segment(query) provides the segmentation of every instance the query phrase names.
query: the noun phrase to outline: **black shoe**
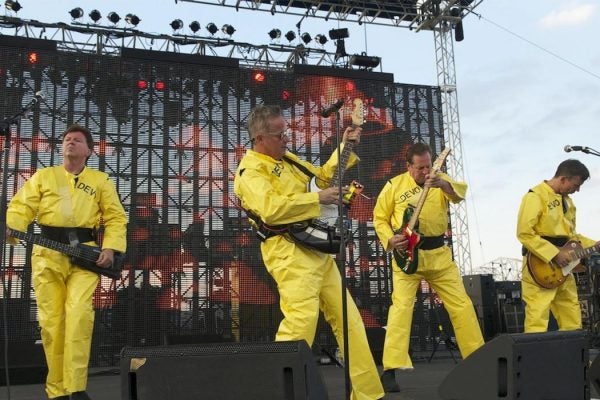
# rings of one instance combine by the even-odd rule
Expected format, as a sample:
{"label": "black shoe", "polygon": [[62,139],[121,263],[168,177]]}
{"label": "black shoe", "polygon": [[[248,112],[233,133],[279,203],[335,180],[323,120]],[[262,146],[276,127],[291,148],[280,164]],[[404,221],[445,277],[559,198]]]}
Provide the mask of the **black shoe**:
{"label": "black shoe", "polygon": [[63,395],[65,396],[60,396],[55,398],[49,399],[52,400],[68,400],[71,398],[67,395]]}
{"label": "black shoe", "polygon": [[381,376],[381,381],[383,388],[386,393],[393,392],[400,392],[400,388],[395,378],[395,369],[391,369],[383,372]]}
{"label": "black shoe", "polygon": [[73,392],[70,397],[71,400],[91,400],[91,399],[88,394],[84,391],[81,391],[77,392]]}

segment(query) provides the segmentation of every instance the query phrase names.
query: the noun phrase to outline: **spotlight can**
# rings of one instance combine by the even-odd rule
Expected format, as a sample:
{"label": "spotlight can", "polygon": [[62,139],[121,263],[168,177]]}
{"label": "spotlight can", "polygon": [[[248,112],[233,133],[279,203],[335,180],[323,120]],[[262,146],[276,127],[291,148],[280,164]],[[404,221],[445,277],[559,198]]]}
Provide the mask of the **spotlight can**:
{"label": "spotlight can", "polygon": [[119,15],[115,12],[110,12],[107,17],[109,21],[113,23],[113,24],[117,24],[120,20],[121,19]]}
{"label": "spotlight can", "polygon": [[232,25],[226,24],[224,24],[221,29],[223,33],[224,33],[230,36],[233,35],[236,30],[235,29]]}
{"label": "spotlight can", "polygon": [[183,21],[180,19],[174,19],[170,24],[171,28],[175,31],[182,29],[184,24],[183,25]]}
{"label": "spotlight can", "polygon": [[212,35],[213,35],[218,31],[218,27],[213,23],[211,22],[212,23],[208,23],[206,26],[207,31]]}
{"label": "spotlight can", "polygon": [[93,22],[96,23],[102,18],[101,14],[97,9],[93,9],[88,15]]}
{"label": "spotlight can", "polygon": [[197,33],[201,28],[200,24],[198,21],[194,21],[189,24],[190,31],[191,30],[194,34]]}
{"label": "spotlight can", "polygon": [[84,12],[82,8],[78,7],[77,8],[73,8],[69,13],[73,20],[74,19],[79,19],[79,18],[83,17]]}

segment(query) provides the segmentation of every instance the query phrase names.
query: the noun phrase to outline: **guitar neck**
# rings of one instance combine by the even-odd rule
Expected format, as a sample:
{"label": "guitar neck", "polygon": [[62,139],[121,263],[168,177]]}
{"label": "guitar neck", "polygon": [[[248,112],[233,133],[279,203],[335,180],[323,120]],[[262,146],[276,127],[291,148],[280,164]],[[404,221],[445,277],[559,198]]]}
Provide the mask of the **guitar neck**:
{"label": "guitar neck", "polygon": [[335,171],[333,176],[330,182],[330,187],[339,186],[340,181],[339,170],[345,171],[349,158],[354,146],[354,141],[346,141],[343,149],[340,156],[339,163],[339,167]]}
{"label": "guitar neck", "polygon": [[580,259],[585,258],[591,255],[591,254],[600,250],[600,244],[598,244],[591,246],[591,247],[574,250],[574,255],[575,255],[574,259]]}
{"label": "guitar neck", "polygon": [[19,231],[11,230],[9,235],[19,239],[54,250],[58,251],[65,254],[72,256],[77,256],[78,254],[77,248],[64,243],[59,242],[43,237],[43,236],[31,234]]}
{"label": "guitar neck", "polygon": [[422,209],[427,196],[428,192],[430,188],[425,186],[418,201],[414,211],[407,225],[408,230],[413,230],[418,220],[419,215]]}

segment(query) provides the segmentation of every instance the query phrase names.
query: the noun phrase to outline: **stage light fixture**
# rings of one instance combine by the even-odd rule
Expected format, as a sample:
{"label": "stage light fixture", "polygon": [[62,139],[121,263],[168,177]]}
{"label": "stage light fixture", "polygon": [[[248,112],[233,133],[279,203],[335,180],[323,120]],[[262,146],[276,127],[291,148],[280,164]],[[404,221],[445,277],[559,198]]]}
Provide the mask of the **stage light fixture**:
{"label": "stage light fixture", "polygon": [[314,40],[321,45],[325,45],[328,41],[328,40],[326,36],[322,34],[319,34],[315,36]]}
{"label": "stage light fixture", "polygon": [[110,12],[107,17],[109,21],[113,23],[113,24],[117,24],[120,20],[121,19],[119,15],[115,12]]}
{"label": "stage light fixture", "polygon": [[311,36],[308,32],[304,32],[301,36],[302,41],[306,44],[310,43],[312,41],[312,37]]}
{"label": "stage light fixture", "polygon": [[255,71],[254,73],[253,71],[252,77],[253,81],[257,83],[262,84],[266,81],[266,75],[261,71]]}
{"label": "stage light fixture", "polygon": [[380,63],[380,57],[372,56],[368,56],[364,53],[360,54],[355,54],[350,56],[349,63],[350,65],[359,67],[362,69],[371,69],[377,67]]}
{"label": "stage light fixture", "polygon": [[141,21],[139,17],[137,15],[129,13],[129,14],[126,15],[125,20],[128,24],[135,26],[137,26]]}
{"label": "stage light fixture", "polygon": [[459,21],[454,23],[454,33],[455,41],[458,42],[464,40],[464,33],[461,15],[461,11],[459,7],[455,7],[450,10],[450,14],[452,17],[456,17],[461,18]]}
{"label": "stage light fixture", "polygon": [[296,37],[296,35],[293,30],[292,32],[291,30],[285,34],[285,38],[290,42],[294,40]]}
{"label": "stage light fixture", "polygon": [[18,1],[6,0],[5,3],[6,10],[7,9],[13,11],[16,13],[17,12],[23,8]]}
{"label": "stage light fixture", "polygon": [[183,21],[180,19],[174,19],[170,24],[171,28],[175,31],[179,30],[183,28]]}
{"label": "stage light fixture", "polygon": [[349,37],[349,32],[347,28],[342,28],[338,29],[333,29],[329,31],[329,38],[332,40],[337,40],[347,38]]}
{"label": "stage light fixture", "polygon": [[281,37],[281,32],[280,30],[275,28],[268,32],[269,37],[273,40],[277,39]]}
{"label": "stage light fixture", "polygon": [[143,90],[147,89],[148,87],[148,81],[141,79],[139,81],[138,79],[137,85],[138,89]]}
{"label": "stage light fixture", "polygon": [[84,13],[83,9],[79,7],[75,8],[74,8],[68,13],[71,15],[72,19],[79,19],[79,18],[83,17]]}
{"label": "stage light fixture", "polygon": [[198,21],[194,21],[189,24],[190,31],[191,30],[194,34],[197,33],[201,28],[201,26],[199,22]]}
{"label": "stage light fixture", "polygon": [[96,23],[102,18],[101,14],[97,9],[93,9],[88,15],[93,22]]}
{"label": "stage light fixture", "polygon": [[235,29],[232,25],[226,24],[224,24],[221,29],[223,33],[224,33],[230,36],[233,35],[236,30]]}
{"label": "stage light fixture", "polygon": [[212,23],[208,23],[206,26],[207,31],[212,35],[213,35],[218,31],[218,27],[213,23],[211,22]]}
{"label": "stage light fixture", "polygon": [[27,59],[30,65],[31,64],[37,64],[39,60],[39,57],[37,52],[31,52],[29,53],[28,54]]}

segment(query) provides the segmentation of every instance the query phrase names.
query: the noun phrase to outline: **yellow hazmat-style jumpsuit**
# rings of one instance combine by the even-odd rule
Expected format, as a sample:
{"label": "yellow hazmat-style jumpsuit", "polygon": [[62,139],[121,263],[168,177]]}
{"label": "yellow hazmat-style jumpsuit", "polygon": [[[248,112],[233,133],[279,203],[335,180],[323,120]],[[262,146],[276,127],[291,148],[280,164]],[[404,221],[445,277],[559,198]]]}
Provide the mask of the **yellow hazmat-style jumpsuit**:
{"label": "yellow hazmat-style jumpsuit", "polygon": [[[341,276],[331,255],[294,243],[287,235],[275,235],[261,243],[261,251],[266,268],[277,283],[280,297],[280,307],[284,317],[275,336],[277,341],[304,340],[311,346],[314,339],[320,309],[331,326],[339,346],[343,348],[343,333]],[[318,193],[306,191],[310,178],[294,165],[284,158],[287,157],[304,166],[317,177],[317,183],[330,179],[337,164],[337,153],[333,154],[323,167],[315,167],[289,153],[280,161],[249,149],[241,162],[236,173],[234,188],[243,208],[259,216],[264,223],[270,225],[282,225],[316,218],[321,214]],[[348,292],[348,330],[350,366],[349,371],[352,382],[352,400],[380,399],[384,394],[370,350],[361,316]],[[356,162],[356,157],[353,153],[350,158],[350,165]]]}
{"label": "yellow hazmat-style jumpsuit", "polygon": [[[86,389],[94,316],[92,297],[99,279],[97,274],[80,268],[71,263],[69,257],[55,251],[35,245],[32,254],[32,273],[42,339],[49,371],[46,382],[46,392],[50,399]],[[103,246],[123,253],[126,248],[126,228],[127,218],[114,185],[106,173],[86,168],[76,177],[67,172],[62,165],[38,170],[23,186],[12,199],[7,209],[7,226],[13,230],[26,231],[29,224],[37,217],[37,224],[56,227],[98,228],[101,216],[105,227]]]}
{"label": "yellow hazmat-style jumpsuit", "polygon": [[[409,343],[415,298],[416,292],[421,280],[425,279],[441,298],[450,317],[462,357],[466,357],[485,343],[484,342],[472,302],[466,292],[457,266],[452,259],[451,251],[446,245],[430,250],[418,249],[418,265],[416,273],[409,275],[400,270],[395,260],[392,261],[393,281],[392,304],[388,312],[387,329],[384,346],[383,361],[384,370],[395,369],[412,369],[413,365],[409,353]],[[404,212],[408,205],[415,206],[423,190],[407,172],[392,178],[382,189],[374,209],[374,226],[381,243],[387,251],[388,241],[403,224]],[[430,237],[443,235],[448,227],[448,213],[449,201],[459,202],[464,199],[468,187],[465,183],[453,181],[448,175],[439,172],[439,177],[452,185],[457,197],[452,198],[439,188],[430,188],[419,217],[418,231],[422,236]]]}
{"label": "yellow hazmat-style jumpsuit", "polygon": [[[546,182],[542,182],[533,188],[523,197],[519,212],[517,226],[517,237],[526,249],[531,252],[541,260],[547,263],[559,253],[558,247],[542,237],[557,238],[563,238],[580,241],[583,247],[588,247],[596,244],[593,240],[576,233],[576,209],[570,197],[557,194]],[[571,273],[564,283],[556,288],[550,289],[543,288],[535,283],[527,266],[527,257],[523,257],[522,274],[522,296],[526,305],[525,312],[525,332],[547,332],[550,310],[556,319],[560,330],[576,330],[582,327],[581,311],[578,299],[576,283]]]}

